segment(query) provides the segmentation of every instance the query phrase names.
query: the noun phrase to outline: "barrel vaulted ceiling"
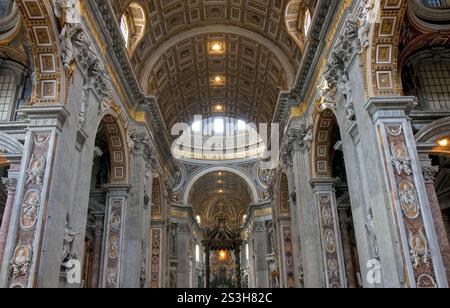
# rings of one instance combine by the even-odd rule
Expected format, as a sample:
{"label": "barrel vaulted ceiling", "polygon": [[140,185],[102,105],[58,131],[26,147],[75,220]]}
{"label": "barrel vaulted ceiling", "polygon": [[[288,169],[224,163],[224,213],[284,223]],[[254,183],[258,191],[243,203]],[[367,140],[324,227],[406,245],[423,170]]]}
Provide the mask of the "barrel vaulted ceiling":
{"label": "barrel vaulted ceiling", "polygon": [[193,207],[195,214],[202,218],[202,225],[209,226],[215,225],[219,216],[225,216],[230,226],[237,227],[238,222],[242,222],[242,218],[246,213],[248,208],[252,201],[250,189],[245,181],[235,174],[228,172],[214,172],[206,175],[199,179],[194,185],[190,194],[189,202]]}
{"label": "barrel vaulted ceiling", "polygon": [[[301,45],[287,32],[285,14],[289,0],[137,0],[133,2],[142,6],[147,17],[146,29],[137,47],[130,56],[130,60],[143,90],[149,95],[155,95],[168,130],[177,122],[191,122],[194,114],[200,114],[205,117],[220,115],[239,118],[256,123],[271,122],[280,91],[289,89],[294,83],[302,54]],[[126,10],[131,1],[125,0],[113,0],[112,6],[118,20]],[[223,53],[212,53],[211,44],[214,42],[222,44]],[[219,84],[213,82],[216,77],[222,78]],[[223,107],[220,111],[217,106]]]}

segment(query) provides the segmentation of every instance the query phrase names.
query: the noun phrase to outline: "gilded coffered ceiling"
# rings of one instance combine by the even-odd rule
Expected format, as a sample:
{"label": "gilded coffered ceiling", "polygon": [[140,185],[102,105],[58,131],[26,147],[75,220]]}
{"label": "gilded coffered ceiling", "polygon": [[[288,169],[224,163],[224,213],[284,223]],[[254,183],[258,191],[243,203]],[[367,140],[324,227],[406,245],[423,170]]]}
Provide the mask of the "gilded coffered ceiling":
{"label": "gilded coffered ceiling", "polygon": [[[130,60],[143,90],[150,95],[155,95],[168,129],[178,122],[191,122],[193,114],[200,114],[206,117],[216,115],[214,108],[218,105],[224,106],[221,115],[240,118],[253,122],[271,122],[280,91],[289,89],[293,85],[302,55],[302,50],[286,29],[285,12],[289,1],[285,0],[182,0],[159,0],[139,1],[133,1],[142,6],[147,16],[147,25],[145,33]],[[131,1],[117,0],[112,3],[118,21]],[[212,52],[212,43],[219,43],[222,49],[221,53]],[[212,82],[215,78],[220,78],[220,85]]]}

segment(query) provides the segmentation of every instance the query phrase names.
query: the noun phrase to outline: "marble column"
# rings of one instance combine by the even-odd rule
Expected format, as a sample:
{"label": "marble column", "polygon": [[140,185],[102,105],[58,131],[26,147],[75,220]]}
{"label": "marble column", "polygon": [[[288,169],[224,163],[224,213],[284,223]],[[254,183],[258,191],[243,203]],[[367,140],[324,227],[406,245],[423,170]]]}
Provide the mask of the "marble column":
{"label": "marble column", "polygon": [[309,153],[312,137],[312,126],[308,121],[300,119],[293,119],[284,139],[281,151],[283,162],[291,177],[290,181],[295,189],[291,195],[292,201],[295,205],[291,213],[293,230],[299,234],[301,250],[301,266],[303,270],[303,283],[305,288],[322,288],[326,286],[324,274],[324,268],[322,252],[318,214],[311,185],[309,183],[311,179],[311,172],[310,168],[311,162]]}
{"label": "marble column", "polygon": [[16,191],[17,179],[13,178],[4,179],[4,184],[7,189],[7,198],[3,215],[1,227],[0,232],[0,270],[3,263],[3,257],[5,250],[6,243],[10,225],[11,218],[15,195]]}
{"label": "marble column", "polygon": [[95,216],[95,221],[94,240],[93,247],[92,264],[89,285],[90,288],[98,288],[99,284],[101,268],[101,258],[103,243],[104,216]]}
{"label": "marble column", "polygon": [[337,211],[337,205],[335,193],[335,184],[336,180],[324,178],[326,179],[313,179],[311,183],[313,187],[316,201],[316,205],[318,214],[322,247],[322,259],[324,263],[326,286],[328,288],[346,288],[347,284],[345,274],[345,270],[343,252],[339,226],[339,217]]}
{"label": "marble column", "polygon": [[443,260],[444,265],[446,270],[447,278],[448,283],[450,284],[450,247],[447,234],[446,229],[442,215],[442,213],[437,195],[435,185],[435,177],[436,169],[432,165],[431,158],[430,160],[429,154],[419,152],[420,156],[425,183],[428,198],[430,205],[433,222],[436,232],[439,245]]}
{"label": "marble column", "polygon": [[[413,97],[379,97],[370,99],[364,109],[370,114],[374,127],[374,138],[373,142],[378,148],[379,157],[382,162],[384,177],[383,181],[387,204],[389,219],[386,226],[380,225],[380,221],[384,221],[384,217],[379,217],[379,213],[382,209],[381,205],[372,209],[375,213],[373,223],[376,227],[377,247],[383,265],[383,257],[393,253],[384,251],[388,247],[386,240],[390,240],[402,252],[396,254],[397,269],[405,287],[414,288],[427,288],[432,287],[447,288],[448,284],[435,226],[433,220],[432,210],[423,176],[413,130],[407,113],[417,105],[417,99]],[[386,237],[389,231],[392,238]]]}
{"label": "marble column", "polygon": [[256,288],[269,288],[269,273],[268,264],[266,260],[267,254],[267,233],[266,226],[264,221],[258,221],[260,222],[255,222],[253,227],[255,246],[255,266]]}
{"label": "marble column", "polygon": [[124,244],[125,222],[126,212],[128,201],[128,197],[130,190],[130,185],[109,184],[104,187],[107,192],[107,201],[105,239],[106,237],[105,250],[103,263],[102,286],[104,288],[119,288],[124,285],[123,272],[123,265],[125,253],[124,250],[126,246]]}
{"label": "marble column", "polygon": [[355,279],[355,270],[353,262],[353,257],[350,237],[349,232],[349,225],[351,222],[348,216],[349,206],[341,206],[343,207],[338,207],[341,236],[343,252],[346,273],[347,283],[348,288],[357,288],[358,286],[357,282]]}

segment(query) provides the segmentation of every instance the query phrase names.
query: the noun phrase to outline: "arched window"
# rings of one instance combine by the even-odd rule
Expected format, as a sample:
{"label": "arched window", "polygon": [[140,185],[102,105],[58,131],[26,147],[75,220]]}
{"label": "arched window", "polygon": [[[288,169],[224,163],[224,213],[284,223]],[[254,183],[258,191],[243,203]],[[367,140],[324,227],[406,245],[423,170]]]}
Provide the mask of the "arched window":
{"label": "arched window", "polygon": [[16,109],[26,103],[31,97],[31,84],[28,72],[26,68],[20,64],[7,60],[0,61],[0,122],[7,122],[16,120]]}
{"label": "arched window", "polygon": [[0,17],[8,16],[10,13],[12,9],[14,2],[15,1],[9,0],[3,0],[1,1],[0,2]]}
{"label": "arched window", "polygon": [[0,122],[5,122],[11,120],[11,116],[15,95],[16,86],[15,75],[14,71],[6,70],[1,70],[0,73]]}
{"label": "arched window", "polygon": [[449,7],[450,4],[445,0],[423,0],[423,2],[424,6],[432,8],[445,8]]}
{"label": "arched window", "polygon": [[420,52],[412,56],[407,60],[403,70],[402,77],[404,90],[407,95],[418,96],[420,104],[420,109],[424,111],[450,111],[450,50],[446,50],[428,50]]}
{"label": "arched window", "polygon": [[122,33],[125,43],[125,45],[130,55],[134,52],[140,42],[143,38],[145,33],[147,20],[145,12],[142,6],[135,2],[131,2],[123,14],[120,19],[120,29]]}
{"label": "arched window", "polygon": [[304,21],[304,30],[306,35],[308,35],[311,26],[312,20],[311,14],[309,10],[310,9],[306,9]]}
{"label": "arched window", "polygon": [[125,45],[128,46],[129,44],[129,33],[127,21],[127,17],[125,15],[121,17],[120,26],[120,30],[121,28],[122,35],[125,41]]}
{"label": "arched window", "polygon": [[265,143],[254,126],[242,120],[223,116],[223,117],[218,116],[205,119],[195,119],[190,128],[185,130],[181,136],[177,139],[172,148],[172,152],[178,160],[189,160],[193,159],[198,160],[221,161],[228,160],[228,161],[244,159],[255,159],[261,157],[266,149]]}
{"label": "arched window", "polygon": [[297,44],[301,49],[305,48],[306,44],[307,37],[312,24],[312,17],[314,12],[312,10],[312,6],[307,5],[305,1],[297,0],[292,0],[287,4],[284,18],[286,27],[288,32],[290,36]]}

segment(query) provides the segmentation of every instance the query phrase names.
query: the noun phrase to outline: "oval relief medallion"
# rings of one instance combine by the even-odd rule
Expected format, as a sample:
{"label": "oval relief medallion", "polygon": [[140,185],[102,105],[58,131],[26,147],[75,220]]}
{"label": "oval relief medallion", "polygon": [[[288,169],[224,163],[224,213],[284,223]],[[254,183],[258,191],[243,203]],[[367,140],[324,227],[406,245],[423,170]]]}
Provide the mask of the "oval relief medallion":
{"label": "oval relief medallion", "polygon": [[33,228],[37,220],[39,211],[40,203],[40,192],[37,190],[30,190],[24,195],[24,200],[22,206],[21,223],[21,227],[27,229]]}
{"label": "oval relief medallion", "polygon": [[399,185],[399,194],[401,207],[404,213],[408,218],[412,219],[416,219],[420,213],[420,209],[418,201],[417,192],[414,185],[408,181],[402,181]]}

